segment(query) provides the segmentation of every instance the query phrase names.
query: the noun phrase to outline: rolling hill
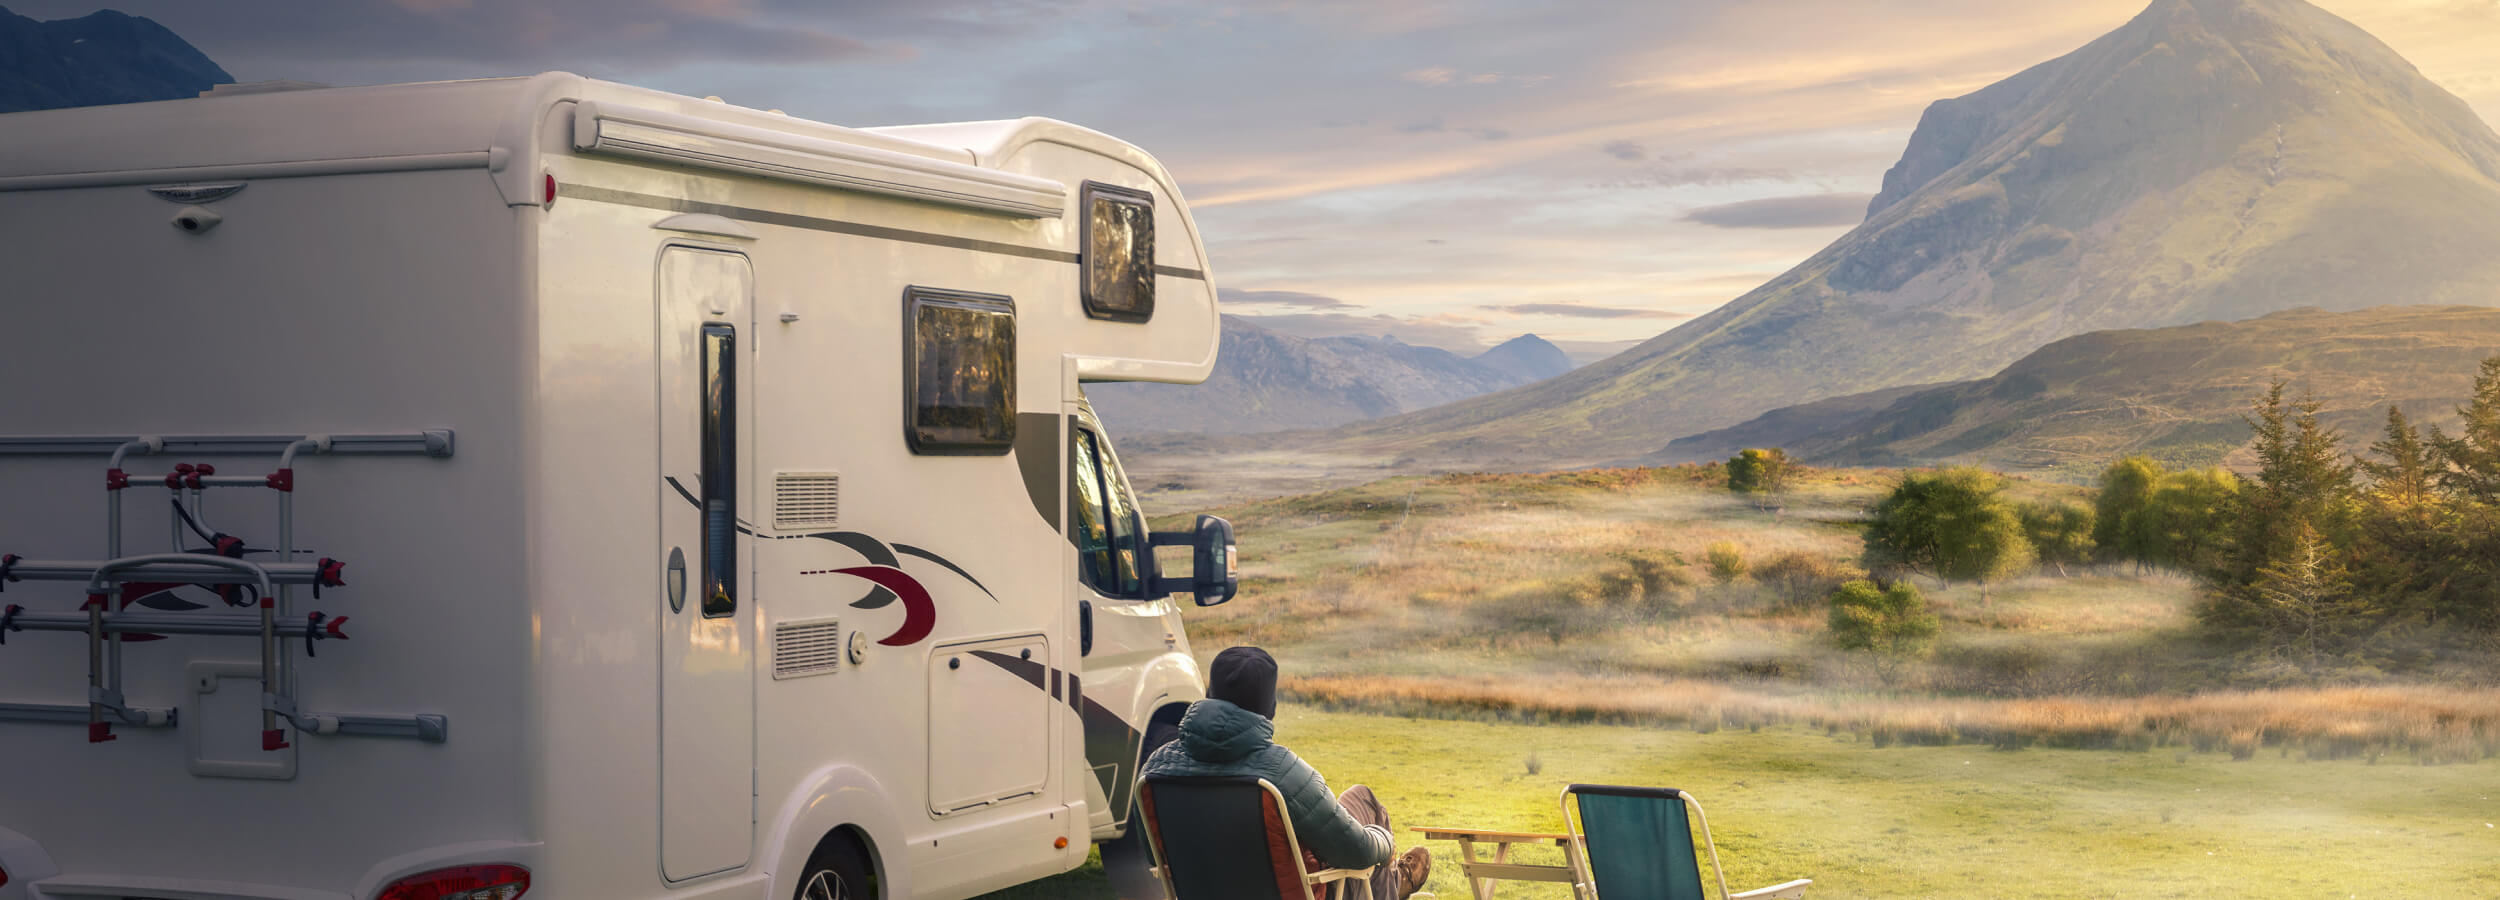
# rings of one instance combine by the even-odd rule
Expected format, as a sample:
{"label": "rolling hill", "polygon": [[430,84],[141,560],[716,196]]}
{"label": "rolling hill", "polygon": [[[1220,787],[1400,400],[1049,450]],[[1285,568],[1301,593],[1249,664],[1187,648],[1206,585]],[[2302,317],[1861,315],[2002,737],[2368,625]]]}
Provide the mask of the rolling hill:
{"label": "rolling hill", "polygon": [[53,108],[189,98],[220,84],[233,83],[232,77],[192,45],[154,21],[106,9],[75,19],[37,21],[0,8],[0,113]]}
{"label": "rolling hill", "polygon": [[1873,465],[1966,462],[2073,476],[2093,474],[2117,457],[2140,452],[2177,466],[2224,463],[2250,436],[2242,415],[2275,378],[2287,379],[2293,393],[2315,393],[2325,422],[2342,429],[2349,449],[2358,452],[2379,436],[2388,404],[2400,405],[2416,423],[2449,423],[2469,394],[2478,362],[2500,352],[2500,309],[2449,306],[2380,308],[2340,313],[2305,308],[2238,322],[2088,333],[2054,342],[1987,378],[1930,387],[1877,392],[1776,410],[1741,425],[1675,440],[1652,461],[1721,460],[1742,447],[1779,446],[1813,463]]}
{"label": "rolling hill", "polygon": [[2500,139],[2466,106],[2367,33],[2301,0],[2159,0],[2132,21],[2076,51],[1927,110],[1861,225],[1785,274],[1626,353],[1536,385],[1337,430],[1327,446],[1426,459],[1505,458],[1562,465],[1650,454],[1673,438],[1737,424],[1774,408],[1893,387],[1983,377],[2051,341],[2086,332],[2248,318],[2287,308],[2500,303]]}
{"label": "rolling hill", "polygon": [[1240,316],[1224,316],[1217,366],[1207,382],[1197,385],[1107,383],[1088,385],[1087,394],[1099,415],[1116,431],[1239,434],[1333,425],[1429,407],[1516,386],[1569,371],[1571,365],[1560,349],[1534,335],[1522,335],[1471,358],[1438,348],[1412,345],[1387,337],[1346,336],[1305,339],[1262,328]]}

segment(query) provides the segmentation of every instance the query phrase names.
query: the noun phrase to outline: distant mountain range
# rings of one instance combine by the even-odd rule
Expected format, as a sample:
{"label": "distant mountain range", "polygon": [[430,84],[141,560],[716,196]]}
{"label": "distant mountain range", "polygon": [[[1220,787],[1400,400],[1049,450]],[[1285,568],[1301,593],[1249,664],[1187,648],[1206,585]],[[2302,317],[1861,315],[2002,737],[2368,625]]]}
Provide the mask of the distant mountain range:
{"label": "distant mountain range", "polygon": [[1261,328],[1242,316],[1224,316],[1217,366],[1208,381],[1199,385],[1108,383],[1087,385],[1087,395],[1106,424],[1121,432],[1166,431],[1206,433],[1248,433],[1327,426],[1430,407],[1568,373],[1572,365],[1561,350],[1533,334],[1523,335],[1470,358],[1443,349],[1407,344],[1394,338],[1347,336],[1305,339]]}
{"label": "distant mountain range", "polygon": [[38,21],[0,8],[0,113],[54,108],[190,98],[217,85],[234,82],[231,76],[192,45],[154,21],[108,10],[73,19]]}
{"label": "distant mountain range", "polygon": [[2241,416],[2275,378],[2286,379],[2292,396],[2315,393],[2325,422],[2343,430],[2350,450],[2359,451],[2379,436],[2388,404],[2400,405],[2417,423],[2447,423],[2469,395],[2479,360],[2500,353],[2500,308],[2450,307],[2382,307],[2350,313],[2303,308],[2239,322],[2096,332],[2052,342],[1988,378],[1933,386],[1890,389],[1775,410],[1736,426],[1675,440],[1651,461],[1722,460],[1743,447],[1781,447],[1808,461],[1849,466],[1974,462],[2009,470],[2087,476],[2124,454],[2146,454],[2176,466],[2226,463],[2251,434]]}
{"label": "distant mountain range", "polygon": [[1863,224],[1784,275],[1626,353],[1531,386],[1340,429],[1314,445],[1451,463],[1484,458],[1553,466],[1651,454],[1675,438],[1738,424],[1779,407],[1894,387],[1984,377],[2048,343],[2083,332],[2243,319],[2301,306],[2343,311],[2385,304],[2500,304],[2500,139],[2461,102],[2367,33],[2301,0],[2159,0],[2128,24],[2072,53],[1926,111]]}

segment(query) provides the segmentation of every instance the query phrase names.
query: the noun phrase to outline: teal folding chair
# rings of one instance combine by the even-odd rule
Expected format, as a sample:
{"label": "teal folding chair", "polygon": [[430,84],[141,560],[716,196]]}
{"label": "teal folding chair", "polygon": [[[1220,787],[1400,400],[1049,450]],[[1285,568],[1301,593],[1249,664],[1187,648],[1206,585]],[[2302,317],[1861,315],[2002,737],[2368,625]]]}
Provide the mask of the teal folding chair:
{"label": "teal folding chair", "polygon": [[1706,900],[1693,834],[1696,822],[1723,900],[1797,900],[1812,880],[1800,879],[1735,895],[1729,892],[1700,804],[1688,793],[1672,788],[1572,784],[1565,788],[1561,797],[1572,865],[1576,874],[1575,895],[1584,900]]}

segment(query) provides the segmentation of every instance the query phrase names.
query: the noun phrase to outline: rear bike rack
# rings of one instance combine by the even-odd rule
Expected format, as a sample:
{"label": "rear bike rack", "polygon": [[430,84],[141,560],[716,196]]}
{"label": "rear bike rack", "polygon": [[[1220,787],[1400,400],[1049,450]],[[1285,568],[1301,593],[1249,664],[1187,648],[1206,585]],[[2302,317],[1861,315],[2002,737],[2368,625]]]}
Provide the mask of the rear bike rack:
{"label": "rear bike rack", "polygon": [[[89,743],[112,742],[115,723],[148,728],[176,726],[175,709],[128,707],[122,690],[124,639],[177,635],[258,637],[260,646],[262,750],[271,752],[290,746],[277,720],[284,719],[300,733],[408,738],[437,743],[447,740],[447,718],[436,714],[400,715],[301,712],[295,702],[296,669],[285,642],[300,639],[309,658],[320,640],[346,640],[346,617],[312,611],[298,618],[293,609],[293,588],[310,586],[316,599],[323,587],[344,587],[344,563],[330,558],[297,563],[292,506],[296,455],[417,455],[445,459],[453,453],[449,429],[398,434],[198,436],[0,436],[0,456],[111,454],[104,480],[107,497],[106,555],[100,560],[40,560],[0,554],[0,590],[17,581],[84,582],[87,600],[77,613],[39,613],[11,603],[0,607],[0,645],[11,632],[71,632],[88,636],[88,695],[86,704],[0,703],[0,720],[87,723]],[[249,550],[241,539],[201,528],[211,488],[263,488],[278,493],[278,561],[263,564],[238,558]],[[130,612],[131,592],[149,586],[249,586],[257,591],[257,614]],[[123,555],[122,495],[132,488],[160,485],[171,492],[174,515],[171,526],[176,552]],[[277,466],[265,476],[219,475],[213,465],[182,463],[160,478],[135,479],[121,467],[126,458],[170,451],[225,455],[276,453]],[[216,545],[206,552],[184,550],[186,523]],[[120,610],[111,603],[116,594],[123,596]]]}

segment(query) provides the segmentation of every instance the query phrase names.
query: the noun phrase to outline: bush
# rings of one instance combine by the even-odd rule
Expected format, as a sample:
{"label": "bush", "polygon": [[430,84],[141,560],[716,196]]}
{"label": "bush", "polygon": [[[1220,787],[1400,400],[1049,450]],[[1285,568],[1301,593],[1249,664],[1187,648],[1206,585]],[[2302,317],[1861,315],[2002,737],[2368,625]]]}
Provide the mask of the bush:
{"label": "bush", "polygon": [[2031,569],[2037,554],[2013,508],[2001,499],[2002,481],[1997,475],[1968,466],[1905,474],[1892,493],[1878,504],[1864,536],[1867,562],[1879,571],[1924,571],[1942,580],[1979,582],[1985,602],[1987,585]]}
{"label": "bush", "polygon": [[1732,542],[1722,541],[1710,544],[1705,551],[1706,560],[1713,578],[1723,586],[1745,575],[1748,567],[1741,547]]}
{"label": "bush", "polygon": [[1831,596],[1828,624],[1836,642],[1842,649],[1874,651],[1888,657],[1922,656],[1932,650],[1941,626],[1936,616],[1928,609],[1918,588],[1906,581],[1896,581],[1885,587],[1869,580],[1855,580],[1842,584]]}
{"label": "bush", "polygon": [[1785,490],[1791,463],[1783,450],[1776,448],[1764,449],[1745,449],[1725,463],[1728,489],[1736,493],[1753,495],[1758,505],[1766,507],[1773,502],[1772,498]]}
{"label": "bush", "polygon": [[1799,552],[1790,552],[1773,557],[1751,569],[1757,582],[1770,588],[1782,607],[1804,607],[1829,597],[1845,582],[1865,578],[1865,571],[1847,562]]}

